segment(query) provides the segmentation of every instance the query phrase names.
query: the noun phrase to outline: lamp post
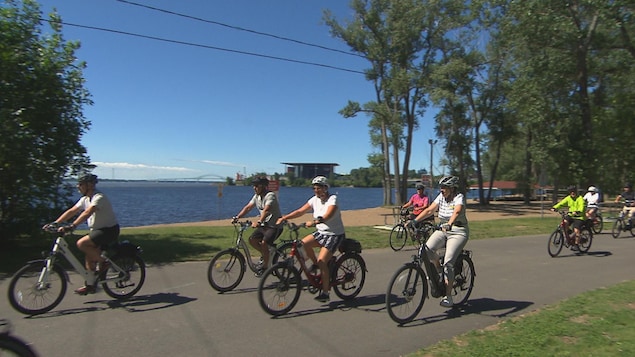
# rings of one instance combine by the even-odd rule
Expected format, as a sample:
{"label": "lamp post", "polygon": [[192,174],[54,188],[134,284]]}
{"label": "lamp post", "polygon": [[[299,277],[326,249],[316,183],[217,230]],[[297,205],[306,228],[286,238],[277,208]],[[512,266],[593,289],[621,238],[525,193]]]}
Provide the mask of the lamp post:
{"label": "lamp post", "polygon": [[428,141],[430,145],[430,173],[429,171],[430,179],[430,188],[433,189],[434,187],[433,168],[433,145],[437,143],[438,140],[434,139],[436,140],[429,139]]}

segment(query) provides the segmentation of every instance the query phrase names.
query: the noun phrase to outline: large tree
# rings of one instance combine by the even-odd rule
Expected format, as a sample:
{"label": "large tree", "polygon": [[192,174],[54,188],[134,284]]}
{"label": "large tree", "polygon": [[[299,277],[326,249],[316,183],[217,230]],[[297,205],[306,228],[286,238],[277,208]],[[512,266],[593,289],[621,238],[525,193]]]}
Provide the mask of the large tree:
{"label": "large tree", "polygon": [[[65,41],[62,36],[59,16],[54,13],[49,16],[48,21],[43,21],[40,7],[35,1],[27,0],[20,1],[6,0],[0,7],[0,135],[2,139],[0,143],[0,243],[20,232],[24,233],[50,219],[54,211],[58,212],[67,205],[68,192],[63,189],[64,179],[90,166],[85,148],[80,143],[81,137],[89,127],[89,123],[83,116],[82,107],[91,103],[89,94],[84,87],[83,70],[85,64],[76,60],[75,53],[80,43]],[[44,24],[48,25],[49,31],[43,32]]]}

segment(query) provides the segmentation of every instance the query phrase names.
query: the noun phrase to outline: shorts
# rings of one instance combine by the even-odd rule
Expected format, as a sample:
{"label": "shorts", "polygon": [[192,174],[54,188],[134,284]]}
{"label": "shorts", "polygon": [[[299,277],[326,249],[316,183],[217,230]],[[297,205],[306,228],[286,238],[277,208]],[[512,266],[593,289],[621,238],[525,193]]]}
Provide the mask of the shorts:
{"label": "shorts", "polygon": [[567,221],[572,228],[577,229],[582,229],[584,222],[583,220],[574,218],[573,217],[569,217],[568,216]]}
{"label": "shorts", "polygon": [[281,228],[272,227],[268,226],[261,226],[257,227],[250,237],[249,239],[264,240],[267,244],[272,245],[282,232]]}
{"label": "shorts", "polygon": [[317,243],[322,247],[327,248],[331,253],[335,253],[335,252],[345,237],[345,234],[337,235],[331,235],[323,234],[316,230],[312,235]]}
{"label": "shorts", "polygon": [[89,238],[95,245],[99,247],[106,246],[113,242],[117,241],[120,233],[120,228],[121,227],[118,225],[96,229],[91,229],[89,233]]}

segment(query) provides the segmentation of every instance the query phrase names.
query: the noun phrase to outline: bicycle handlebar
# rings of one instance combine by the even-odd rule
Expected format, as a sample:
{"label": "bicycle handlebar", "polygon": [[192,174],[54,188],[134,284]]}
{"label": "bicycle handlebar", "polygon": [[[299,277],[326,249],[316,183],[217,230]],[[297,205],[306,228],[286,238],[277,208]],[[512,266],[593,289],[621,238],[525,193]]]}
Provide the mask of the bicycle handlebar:
{"label": "bicycle handlebar", "polygon": [[49,233],[60,233],[58,228],[64,228],[64,234],[69,233],[73,231],[74,227],[70,224],[64,225],[57,222],[52,222],[47,224],[42,227],[43,230]]}
{"label": "bicycle handlebar", "polygon": [[306,228],[306,223],[302,222],[304,223],[299,224],[299,225],[292,222],[286,222],[287,225],[289,229],[290,230],[294,232],[299,230],[301,228]]}

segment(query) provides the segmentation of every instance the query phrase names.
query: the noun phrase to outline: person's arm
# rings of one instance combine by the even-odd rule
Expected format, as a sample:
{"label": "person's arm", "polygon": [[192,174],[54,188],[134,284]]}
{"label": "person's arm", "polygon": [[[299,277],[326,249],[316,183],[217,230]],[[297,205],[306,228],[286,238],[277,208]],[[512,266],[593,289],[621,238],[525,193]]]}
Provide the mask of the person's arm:
{"label": "person's arm", "polygon": [[242,217],[247,213],[252,210],[255,204],[253,202],[249,202],[247,205],[246,204],[237,215],[233,217],[233,220],[237,220],[236,221]]}
{"label": "person's arm", "polygon": [[285,215],[281,216],[278,220],[277,224],[279,224],[290,219],[298,217],[304,214],[309,211],[311,207],[308,202],[304,204],[304,205],[297,209]]}
{"label": "person's arm", "polygon": [[420,213],[415,218],[413,221],[416,223],[423,220],[425,218],[432,214],[437,208],[438,204],[436,202],[432,202],[429,206]]}

